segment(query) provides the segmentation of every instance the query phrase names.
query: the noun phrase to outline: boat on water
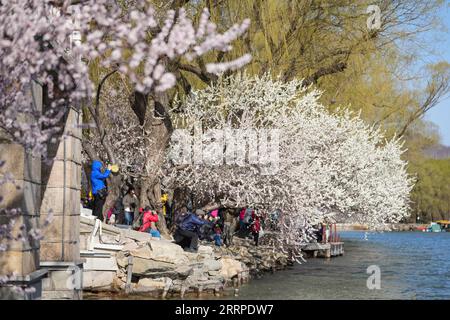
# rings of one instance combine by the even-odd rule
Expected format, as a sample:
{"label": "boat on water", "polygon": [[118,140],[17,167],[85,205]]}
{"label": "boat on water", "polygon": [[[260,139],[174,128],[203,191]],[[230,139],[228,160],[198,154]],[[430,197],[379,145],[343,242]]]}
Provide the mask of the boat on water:
{"label": "boat on water", "polygon": [[450,220],[438,220],[440,221],[433,222],[432,221],[428,227],[423,229],[422,231],[427,232],[450,232]]}

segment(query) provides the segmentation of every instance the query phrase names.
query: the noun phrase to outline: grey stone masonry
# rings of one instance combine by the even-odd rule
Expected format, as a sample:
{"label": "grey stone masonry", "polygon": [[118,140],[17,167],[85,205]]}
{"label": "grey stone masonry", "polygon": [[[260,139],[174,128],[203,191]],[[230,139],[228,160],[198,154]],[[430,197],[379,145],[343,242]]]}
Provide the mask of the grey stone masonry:
{"label": "grey stone masonry", "polygon": [[40,255],[42,261],[78,261],[80,257],[79,254],[79,228],[80,206],[81,172],[81,138],[80,113],[76,110],[70,107],[66,120],[64,133],[58,144],[49,146],[49,152],[52,153],[54,159],[51,164],[42,164],[42,171],[43,183],[45,186],[42,196],[43,196],[40,210],[41,214],[41,221],[47,218],[48,214],[52,214],[53,218],[52,224],[45,230],[44,238],[41,242],[41,251]]}
{"label": "grey stone masonry", "polygon": [[48,269],[49,274],[43,283],[43,299],[82,299],[82,262],[80,258],[80,201],[81,179],[81,116],[78,110],[70,108],[66,117],[63,135],[58,143],[49,146],[49,151],[52,155],[53,161],[49,164],[42,164],[42,177],[45,188],[42,193],[41,216],[42,221],[52,214],[52,223],[45,231],[40,250],[41,267]]}
{"label": "grey stone masonry", "polygon": [[[0,203],[0,225],[12,224],[12,234],[16,237],[21,233],[23,240],[0,239],[6,247],[6,251],[0,251],[0,275],[15,276],[13,280],[0,287],[0,299],[39,299],[41,295],[41,279],[46,274],[46,270],[40,270],[39,250],[40,246],[39,241],[28,236],[30,231],[39,228],[42,184],[41,183],[41,158],[37,155],[33,155],[25,151],[22,146],[10,142],[5,132],[0,132],[0,160],[5,161],[4,165],[0,167],[0,191],[0,195],[3,199]],[[42,110],[42,88],[34,83],[31,88],[37,109]],[[16,216],[6,215],[4,209],[20,209],[20,214]],[[19,288],[34,288],[27,293],[21,292]]]}

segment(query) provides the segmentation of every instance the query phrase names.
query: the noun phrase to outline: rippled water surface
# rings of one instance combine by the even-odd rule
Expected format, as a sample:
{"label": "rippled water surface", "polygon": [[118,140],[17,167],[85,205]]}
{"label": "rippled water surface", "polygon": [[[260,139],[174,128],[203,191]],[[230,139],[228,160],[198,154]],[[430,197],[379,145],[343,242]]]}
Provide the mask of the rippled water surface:
{"label": "rippled water surface", "polygon": [[[345,256],[328,259],[310,259],[304,264],[295,266],[288,270],[268,275],[241,288],[238,299],[450,299],[450,233],[393,232],[379,233],[369,233],[365,241],[365,232],[341,232],[341,237],[345,243]],[[369,290],[366,284],[368,277],[367,268],[372,265],[379,266],[381,273],[381,289]]]}

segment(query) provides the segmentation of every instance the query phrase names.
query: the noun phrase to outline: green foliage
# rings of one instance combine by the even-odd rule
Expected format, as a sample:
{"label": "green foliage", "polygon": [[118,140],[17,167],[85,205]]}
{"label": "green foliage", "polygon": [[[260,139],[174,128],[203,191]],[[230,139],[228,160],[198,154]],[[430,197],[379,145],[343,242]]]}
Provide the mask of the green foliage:
{"label": "green foliage", "polygon": [[409,170],[417,175],[417,182],[413,190],[411,198],[413,202],[412,207],[413,211],[410,220],[414,223],[419,215],[421,222],[428,222],[443,219],[450,219],[450,159],[442,159],[438,160],[432,159],[425,159],[418,164],[411,164]]}

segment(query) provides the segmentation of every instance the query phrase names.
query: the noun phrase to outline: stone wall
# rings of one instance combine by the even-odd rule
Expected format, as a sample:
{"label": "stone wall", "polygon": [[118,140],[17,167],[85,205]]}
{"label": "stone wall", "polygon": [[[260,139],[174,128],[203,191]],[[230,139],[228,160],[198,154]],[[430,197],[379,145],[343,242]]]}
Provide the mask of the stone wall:
{"label": "stone wall", "polygon": [[[10,173],[14,178],[13,182],[0,185],[0,194],[4,199],[0,204],[0,208],[21,208],[21,214],[15,218],[14,235],[21,232],[25,235],[34,228],[42,229],[44,238],[40,242],[26,236],[26,241],[8,241],[8,251],[0,253],[0,275],[17,274],[17,280],[13,283],[21,286],[31,282],[36,289],[34,293],[21,296],[16,294],[11,295],[2,289],[4,296],[9,299],[40,298],[43,291],[43,298],[61,298],[74,299],[81,298],[81,286],[71,286],[72,280],[83,273],[78,271],[82,266],[79,248],[79,227],[81,176],[81,116],[79,110],[69,107],[60,125],[65,129],[59,138],[48,144],[48,152],[46,160],[42,161],[41,157],[28,154],[22,147],[8,142],[6,135],[0,138],[0,159],[6,162],[0,169],[0,180]],[[45,111],[42,87],[34,83],[31,89],[38,111]],[[8,223],[13,218],[0,214],[0,224]],[[48,219],[51,214],[51,224],[45,228],[41,228]],[[48,274],[41,285],[41,279],[44,274]]]}
{"label": "stone wall", "polygon": [[[29,287],[34,288],[34,292],[25,293],[17,292],[11,292],[9,284],[0,290],[0,298],[7,299],[35,299],[41,297],[41,279],[45,272],[39,271],[40,265],[39,252],[40,242],[27,236],[32,229],[39,228],[41,197],[41,160],[39,156],[34,156],[26,152],[22,146],[8,142],[6,136],[0,138],[0,157],[5,163],[0,169],[0,180],[11,174],[13,180],[6,183],[0,184],[0,196],[4,197],[0,205],[0,209],[21,209],[21,214],[15,217],[8,217],[4,212],[0,214],[0,226],[14,222],[13,233],[16,237],[19,233],[24,236],[24,241],[7,241],[7,251],[0,253],[0,275],[8,275],[13,273],[17,275],[16,280],[10,283],[24,288]],[[42,90],[40,86],[34,84],[31,89],[35,98],[37,108],[42,108]]]}
{"label": "stone wall", "polygon": [[44,188],[42,193],[41,220],[44,220],[51,211],[53,218],[51,226],[45,231],[44,238],[41,242],[41,259],[44,261],[72,261],[79,260],[79,228],[80,206],[81,174],[81,132],[80,125],[81,121],[79,112],[70,108],[67,116],[63,138],[55,145],[50,147],[49,153],[54,154],[54,160],[49,164],[42,164],[42,173]]}
{"label": "stone wall", "polygon": [[53,161],[42,164],[42,181],[43,185],[42,196],[42,203],[40,209],[42,222],[51,214],[53,222],[45,230],[40,253],[41,265],[49,270],[49,276],[44,282],[44,298],[53,298],[76,299],[81,298],[81,287],[72,286],[71,278],[76,277],[80,274],[79,269],[82,265],[80,258],[79,231],[80,219],[81,162],[81,115],[75,108],[69,108],[65,121],[64,133],[57,143],[49,145],[49,153]]}

